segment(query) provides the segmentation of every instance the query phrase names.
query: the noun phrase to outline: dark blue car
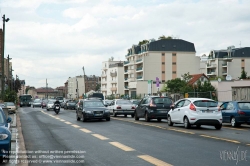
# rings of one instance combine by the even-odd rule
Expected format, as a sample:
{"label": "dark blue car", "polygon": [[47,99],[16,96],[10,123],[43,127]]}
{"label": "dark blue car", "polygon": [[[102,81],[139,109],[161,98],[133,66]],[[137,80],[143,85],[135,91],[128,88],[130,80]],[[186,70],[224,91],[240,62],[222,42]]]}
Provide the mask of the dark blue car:
{"label": "dark blue car", "polygon": [[225,102],[220,106],[221,112],[222,110],[223,123],[231,123],[231,126],[234,127],[240,126],[242,124],[250,124],[250,102],[248,101],[227,101],[229,102]]}
{"label": "dark blue car", "polygon": [[7,119],[1,107],[0,108],[0,150],[1,148],[0,153],[0,163],[3,163],[4,157],[8,159],[9,159],[10,152],[11,148],[11,133],[9,129],[9,124],[7,124],[11,122],[11,118],[9,116]]}

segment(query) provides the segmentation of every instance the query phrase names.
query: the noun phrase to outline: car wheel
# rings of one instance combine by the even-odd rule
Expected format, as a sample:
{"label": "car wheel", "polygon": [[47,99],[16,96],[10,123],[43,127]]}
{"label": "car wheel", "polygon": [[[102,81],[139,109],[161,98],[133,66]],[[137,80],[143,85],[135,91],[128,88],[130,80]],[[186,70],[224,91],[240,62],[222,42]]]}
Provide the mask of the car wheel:
{"label": "car wheel", "polygon": [[238,125],[236,122],[236,121],[235,117],[232,117],[231,119],[231,123],[230,121],[232,127],[237,127]]}
{"label": "car wheel", "polygon": [[117,116],[115,112],[114,111],[113,109],[113,116],[116,117]]}
{"label": "car wheel", "polygon": [[107,120],[105,121],[110,121],[110,117],[109,117],[105,119]]}
{"label": "car wheel", "polygon": [[187,129],[191,127],[189,126],[191,126],[187,117],[185,117],[184,120],[184,127]]}
{"label": "car wheel", "polygon": [[134,114],[131,114],[131,117],[134,118]]}
{"label": "car wheel", "polygon": [[137,122],[139,120],[139,116],[138,118],[136,111],[134,115],[136,115],[134,117]]}
{"label": "car wheel", "polygon": [[149,122],[150,120],[149,116],[148,118],[148,113],[145,113],[145,121]]}
{"label": "car wheel", "polygon": [[218,125],[217,125],[214,127],[218,130],[220,130],[222,128],[222,124]]}
{"label": "car wheel", "polygon": [[168,124],[169,126],[173,126],[173,121],[172,123],[171,118],[172,117],[168,116]]}
{"label": "car wheel", "polygon": [[82,115],[82,121],[85,122],[87,121],[85,117],[84,119],[84,115]]}
{"label": "car wheel", "polygon": [[3,156],[0,156],[0,163],[3,163]]}
{"label": "car wheel", "polygon": [[124,117],[127,117],[127,114],[124,114]]}
{"label": "car wheel", "polygon": [[157,121],[160,122],[161,122],[162,119],[158,118]]}
{"label": "car wheel", "polygon": [[80,119],[77,114],[76,112],[76,117],[77,121],[80,121]]}

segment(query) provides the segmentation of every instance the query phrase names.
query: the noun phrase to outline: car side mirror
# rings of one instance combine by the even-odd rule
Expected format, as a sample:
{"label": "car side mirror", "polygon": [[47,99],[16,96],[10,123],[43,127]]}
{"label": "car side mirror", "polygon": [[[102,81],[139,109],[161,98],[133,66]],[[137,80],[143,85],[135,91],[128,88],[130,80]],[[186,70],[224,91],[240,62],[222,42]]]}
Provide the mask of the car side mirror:
{"label": "car side mirror", "polygon": [[170,108],[173,109],[175,108],[175,105],[171,105]]}
{"label": "car side mirror", "polygon": [[9,117],[7,119],[7,123],[11,123],[12,119],[13,118]]}

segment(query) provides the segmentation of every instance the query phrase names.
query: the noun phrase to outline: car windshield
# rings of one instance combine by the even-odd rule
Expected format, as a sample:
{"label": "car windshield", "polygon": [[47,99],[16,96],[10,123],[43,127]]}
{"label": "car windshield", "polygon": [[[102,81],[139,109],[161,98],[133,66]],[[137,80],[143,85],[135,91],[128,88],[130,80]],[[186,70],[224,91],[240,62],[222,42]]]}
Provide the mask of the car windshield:
{"label": "car windshield", "polygon": [[48,104],[53,104],[55,102],[53,101],[49,101]]}
{"label": "car windshield", "polygon": [[35,104],[36,103],[42,102],[38,99],[34,100]]}
{"label": "car windshield", "polygon": [[15,106],[13,102],[6,102],[6,106]]}
{"label": "car windshield", "polygon": [[192,103],[194,104],[194,105],[198,107],[217,107],[218,105],[218,103],[214,101],[210,100],[198,100]]}
{"label": "car windshield", "polygon": [[116,104],[131,104],[133,103],[129,100],[117,100]]}
{"label": "car windshield", "polygon": [[239,109],[245,110],[249,110],[250,108],[250,102],[239,102],[238,105]]}
{"label": "car windshield", "polygon": [[160,104],[171,105],[172,104],[172,100],[166,97],[155,97],[157,98],[153,98],[153,102],[156,104]]}
{"label": "car windshield", "polygon": [[138,102],[140,101],[134,101],[131,103],[136,104],[140,103]]}
{"label": "car windshield", "polygon": [[85,101],[84,103],[84,107],[104,107],[103,103],[100,101]]}
{"label": "car windshield", "polygon": [[76,102],[74,101],[70,101],[67,103],[72,104],[76,104]]}

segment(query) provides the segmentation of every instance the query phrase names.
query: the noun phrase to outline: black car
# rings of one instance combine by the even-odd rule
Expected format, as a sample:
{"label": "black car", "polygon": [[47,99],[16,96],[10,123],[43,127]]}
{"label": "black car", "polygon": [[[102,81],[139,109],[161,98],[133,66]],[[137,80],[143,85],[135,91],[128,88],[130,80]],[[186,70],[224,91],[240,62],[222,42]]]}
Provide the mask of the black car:
{"label": "black car", "polygon": [[148,97],[143,98],[138,105],[135,110],[135,120],[139,120],[139,118],[145,118],[145,121],[149,122],[151,118],[152,119],[156,119],[160,122],[163,119],[167,119],[168,113],[169,109],[170,111],[170,107],[173,103],[173,102],[169,97],[151,96],[146,96]]}
{"label": "black car", "polygon": [[84,99],[86,100],[80,101],[79,107],[76,111],[76,118],[78,121],[82,119],[83,122],[86,122],[87,120],[96,119],[103,120],[101,119],[106,119],[106,121],[110,121],[110,114],[109,110],[105,107],[102,101],[97,99],[93,99],[89,100],[90,99]]}
{"label": "black car", "polygon": [[64,106],[64,109],[75,109],[75,104],[76,106],[77,102],[73,100],[70,100],[66,102]]}

